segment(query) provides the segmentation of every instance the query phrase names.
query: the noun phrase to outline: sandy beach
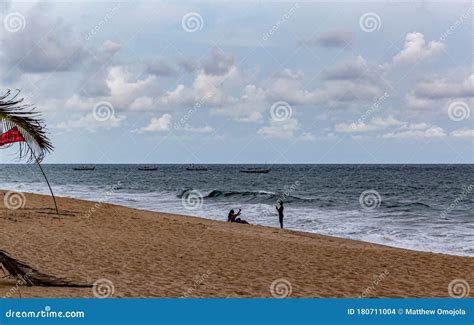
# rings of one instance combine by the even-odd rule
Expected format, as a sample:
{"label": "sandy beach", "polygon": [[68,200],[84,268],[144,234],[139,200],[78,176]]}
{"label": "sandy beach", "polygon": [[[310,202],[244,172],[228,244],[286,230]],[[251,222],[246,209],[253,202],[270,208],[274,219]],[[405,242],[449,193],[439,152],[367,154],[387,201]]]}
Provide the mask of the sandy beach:
{"label": "sandy beach", "polygon": [[[296,297],[449,297],[448,286],[453,280],[462,279],[474,287],[474,258],[412,251],[350,240],[255,225],[242,225],[171,214],[151,212],[69,198],[57,198],[62,216],[55,216],[51,197],[33,194],[20,194],[17,198],[24,199],[24,207],[14,210],[2,206],[0,216],[0,249],[45,273],[80,283],[91,283],[104,278],[113,283],[113,297],[271,297],[276,294]],[[3,278],[0,282],[0,296],[23,297],[94,297],[92,288],[32,287],[21,286],[20,290],[12,290],[17,279]],[[6,191],[0,194],[3,203]],[[473,289],[468,297],[474,297]],[[227,217],[223,211],[223,221]]]}

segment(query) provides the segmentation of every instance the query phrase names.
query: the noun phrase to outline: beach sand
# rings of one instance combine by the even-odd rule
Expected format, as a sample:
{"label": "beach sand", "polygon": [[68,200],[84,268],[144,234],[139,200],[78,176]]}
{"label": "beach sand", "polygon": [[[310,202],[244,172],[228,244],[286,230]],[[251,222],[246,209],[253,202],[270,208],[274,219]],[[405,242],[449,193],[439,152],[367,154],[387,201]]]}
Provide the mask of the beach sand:
{"label": "beach sand", "polygon": [[[113,297],[272,297],[272,293],[300,297],[449,297],[448,286],[452,280],[465,280],[471,287],[469,296],[474,298],[474,258],[412,251],[350,240],[255,225],[243,225],[169,214],[144,211],[113,205],[68,198],[58,198],[59,208],[65,214],[61,217],[55,216],[51,197],[24,193],[25,206],[14,211],[2,205],[0,216],[0,249],[45,273],[81,283],[93,283],[99,279],[107,279],[113,283]],[[12,297],[68,297],[93,297],[93,290],[89,288],[29,287],[21,286],[20,290],[15,289],[16,279],[2,278],[0,282],[0,295]],[[4,203],[5,191],[1,191],[0,197]],[[223,221],[227,215],[223,210]]]}

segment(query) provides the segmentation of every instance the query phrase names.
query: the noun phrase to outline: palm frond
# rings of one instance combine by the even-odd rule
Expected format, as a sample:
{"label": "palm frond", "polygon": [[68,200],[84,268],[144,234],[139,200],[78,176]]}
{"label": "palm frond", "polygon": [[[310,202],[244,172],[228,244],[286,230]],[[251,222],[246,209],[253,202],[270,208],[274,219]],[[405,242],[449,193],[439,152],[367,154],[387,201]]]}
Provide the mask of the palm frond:
{"label": "palm frond", "polygon": [[13,93],[9,90],[5,94],[0,97],[0,133],[3,133],[15,127],[17,128],[24,138],[27,143],[19,143],[19,154],[20,158],[27,157],[28,162],[32,162],[36,160],[42,161],[46,154],[53,150],[53,145],[46,135],[43,120],[40,119],[40,115],[32,105],[23,104],[23,98],[19,98],[20,90]]}
{"label": "palm frond", "polygon": [[65,279],[52,276],[43,273],[28,265],[23,262],[16,259],[10,256],[7,252],[0,250],[0,263],[8,273],[8,275],[17,278],[21,282],[29,286],[44,286],[67,287],[92,287],[92,285],[75,283]]}

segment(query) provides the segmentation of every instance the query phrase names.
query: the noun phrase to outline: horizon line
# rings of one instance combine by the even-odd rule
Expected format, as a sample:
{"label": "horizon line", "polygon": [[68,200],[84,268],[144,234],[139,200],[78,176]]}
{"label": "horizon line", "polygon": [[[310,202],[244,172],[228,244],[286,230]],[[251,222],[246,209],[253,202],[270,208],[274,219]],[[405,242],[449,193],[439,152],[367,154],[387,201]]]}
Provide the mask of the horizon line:
{"label": "horizon line", "polygon": [[[81,162],[72,162],[63,163],[57,162],[59,163],[40,163],[43,165],[266,165],[270,166],[283,165],[474,165],[474,162],[458,163],[436,162],[416,162],[406,163],[392,162],[370,163],[359,163],[355,162],[343,163],[332,162],[320,163],[271,163],[273,164],[265,163],[248,163],[250,162],[242,163],[179,163],[175,162],[159,163],[140,163],[136,162],[130,163],[119,162],[115,163],[103,163]],[[28,165],[33,163],[21,162],[16,163],[0,163],[0,165]]]}

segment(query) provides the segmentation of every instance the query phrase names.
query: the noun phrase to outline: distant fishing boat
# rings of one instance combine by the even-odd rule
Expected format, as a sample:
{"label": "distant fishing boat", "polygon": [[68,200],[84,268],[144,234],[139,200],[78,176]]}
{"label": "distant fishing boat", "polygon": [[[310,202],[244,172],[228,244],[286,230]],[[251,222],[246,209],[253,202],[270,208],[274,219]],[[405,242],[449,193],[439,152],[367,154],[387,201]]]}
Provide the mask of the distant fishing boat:
{"label": "distant fishing boat", "polygon": [[95,167],[93,166],[83,166],[79,167],[74,167],[73,170],[78,171],[91,171],[95,170]]}
{"label": "distant fishing boat", "polygon": [[207,171],[208,169],[207,167],[203,166],[196,166],[193,164],[192,164],[187,167],[186,166],[186,170],[191,171]]}
{"label": "distant fishing boat", "polygon": [[143,167],[139,167],[138,170],[141,171],[154,171],[158,170],[158,167],[152,167],[147,166]]}
{"label": "distant fishing boat", "polygon": [[241,170],[240,171],[240,172],[245,173],[260,173],[265,174],[270,172],[271,170],[271,168],[253,167],[254,168],[249,168]]}

